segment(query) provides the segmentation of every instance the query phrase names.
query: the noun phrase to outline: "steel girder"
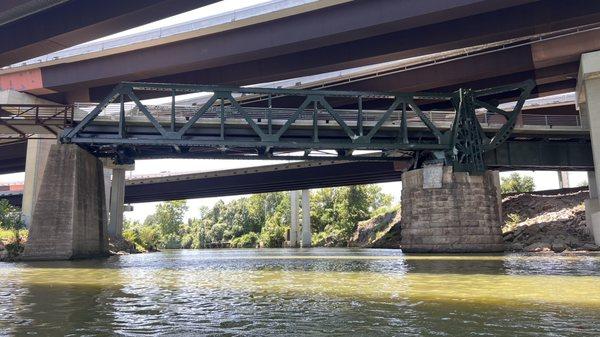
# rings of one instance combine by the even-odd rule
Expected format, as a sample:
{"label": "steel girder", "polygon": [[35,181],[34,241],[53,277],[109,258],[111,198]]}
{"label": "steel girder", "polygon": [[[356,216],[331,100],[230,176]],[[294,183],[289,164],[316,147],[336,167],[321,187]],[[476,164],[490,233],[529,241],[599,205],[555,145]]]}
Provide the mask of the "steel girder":
{"label": "steel girder", "polygon": [[[148,157],[149,149],[157,149],[155,157],[208,157],[298,159],[316,159],[331,158],[367,160],[421,158],[424,153],[433,153],[453,164],[458,171],[481,172],[484,168],[483,153],[498,146],[508,138],[524,103],[534,86],[532,80],[521,83],[483,90],[460,90],[450,93],[408,93],[246,88],[180,84],[124,82],[120,84],[75,127],[65,130],[61,138],[61,142],[79,144],[99,156],[111,156],[118,162],[128,162],[141,157]],[[141,101],[139,92],[155,91],[172,98],[166,113],[152,112],[153,108]],[[208,92],[207,99],[186,114],[176,104],[176,95]],[[484,133],[477,117],[482,114],[500,114],[506,121],[492,137]],[[449,110],[445,112],[447,126],[443,128],[433,120],[432,114],[421,110],[420,105],[432,102],[447,103]],[[493,97],[515,91],[518,101],[511,111],[499,109]],[[374,98],[388,101],[387,110],[364,111],[362,101]],[[102,114],[114,101],[118,108],[117,125],[102,123]],[[357,108],[351,111],[334,109],[329,102],[336,99],[354,100]],[[273,108],[272,99],[289,96],[294,104],[287,108]],[[136,120],[124,104],[131,100],[138,115]],[[356,154],[360,150],[369,150],[369,154]],[[140,124],[140,116],[145,123]]]}

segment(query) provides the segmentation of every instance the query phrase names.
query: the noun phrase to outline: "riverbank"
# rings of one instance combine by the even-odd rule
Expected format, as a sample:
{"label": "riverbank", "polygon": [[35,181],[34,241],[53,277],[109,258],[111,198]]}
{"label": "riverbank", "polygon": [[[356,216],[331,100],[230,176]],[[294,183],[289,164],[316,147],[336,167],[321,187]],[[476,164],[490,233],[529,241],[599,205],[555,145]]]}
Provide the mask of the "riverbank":
{"label": "riverbank", "polygon": [[[502,199],[504,224],[501,226],[507,252],[554,252],[558,253],[566,251],[599,251],[600,247],[594,244],[592,237],[586,227],[584,201],[590,195],[586,188],[562,190],[561,191],[525,193],[509,195]],[[359,223],[347,246],[365,248],[401,248],[401,230],[402,224],[400,210],[396,210]]]}
{"label": "riverbank", "polygon": [[554,194],[526,193],[509,196],[503,199],[503,206],[505,223],[503,229],[503,235],[508,251],[544,252],[551,251],[559,253],[565,251],[595,251],[600,249],[594,242],[586,226],[584,200],[590,195],[586,188],[579,190],[568,190]]}
{"label": "riverbank", "polygon": [[[583,203],[589,194],[586,188],[557,191],[514,194],[505,196],[502,201],[504,222],[502,230],[507,252],[554,252],[558,253],[566,251],[599,251],[600,247],[595,245],[585,223],[585,212]],[[321,247],[391,248],[396,249],[401,248],[401,233],[402,225],[400,208],[397,208],[357,224],[349,240],[342,240],[333,235],[313,238],[313,246]],[[126,231],[124,240],[109,240],[109,252],[115,255],[132,254],[157,251],[156,245],[150,245],[138,235],[132,235],[133,231]],[[0,261],[14,260],[22,252],[27,236],[27,230],[21,230],[16,237],[13,232],[5,231],[0,235]],[[239,247],[258,247],[257,236],[255,240]],[[226,242],[207,246],[213,248],[230,247]],[[237,243],[231,247],[238,247]]]}

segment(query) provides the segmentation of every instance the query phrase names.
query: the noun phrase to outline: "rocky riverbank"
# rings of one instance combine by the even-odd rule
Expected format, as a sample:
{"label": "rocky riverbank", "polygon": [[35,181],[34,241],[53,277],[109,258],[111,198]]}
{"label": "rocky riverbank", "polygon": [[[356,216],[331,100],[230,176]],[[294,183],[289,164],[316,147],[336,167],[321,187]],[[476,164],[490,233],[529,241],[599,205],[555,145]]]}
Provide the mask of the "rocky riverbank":
{"label": "rocky riverbank", "polygon": [[401,214],[400,210],[389,212],[359,223],[355,232],[348,243],[348,247],[377,248],[399,248],[401,236]]}
{"label": "rocky riverbank", "polygon": [[578,191],[565,191],[565,193],[551,194],[547,195],[538,193],[534,194],[526,193],[504,197],[503,202],[504,221],[503,234],[507,251],[522,251],[533,252],[552,251],[556,252],[585,250],[592,251],[600,249],[594,243],[585,223],[585,211],[583,203],[588,196],[588,191],[583,189]]}
{"label": "rocky riverbank", "polygon": [[[571,251],[593,251],[600,250],[594,243],[586,227],[583,202],[588,196],[588,189],[571,189],[567,190],[551,192],[546,194],[538,192],[506,196],[503,200],[504,223],[502,230],[507,251],[544,252],[552,251],[556,252]],[[381,215],[359,223],[355,232],[348,244],[351,247],[376,248],[400,248],[401,234],[401,216],[399,210]]]}

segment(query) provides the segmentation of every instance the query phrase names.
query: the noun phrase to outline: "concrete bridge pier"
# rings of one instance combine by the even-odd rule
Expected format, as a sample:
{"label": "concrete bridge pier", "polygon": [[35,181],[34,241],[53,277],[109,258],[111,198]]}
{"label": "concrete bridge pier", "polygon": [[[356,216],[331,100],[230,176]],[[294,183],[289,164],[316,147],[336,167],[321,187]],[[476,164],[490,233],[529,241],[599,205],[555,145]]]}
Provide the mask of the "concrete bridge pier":
{"label": "concrete bridge pier", "polygon": [[55,144],[50,147],[47,163],[40,183],[38,195],[31,220],[29,236],[22,259],[27,260],[60,260],[91,257],[106,255],[108,247],[104,187],[104,178],[102,164],[98,159],[77,145],[71,144]]}
{"label": "concrete bridge pier", "polygon": [[588,172],[588,178],[590,193],[590,199],[585,201],[586,213],[586,221],[588,228],[593,236],[596,244],[600,244],[600,203],[598,199],[598,193],[600,185],[600,103],[600,51],[582,54],[581,59],[577,87],[577,101],[581,119],[582,126],[589,127],[592,146],[592,151],[595,170],[592,172]]}
{"label": "concrete bridge pier", "polygon": [[27,140],[27,148],[25,170],[25,174],[22,207],[23,220],[27,228],[29,228],[33,214],[42,178],[47,161],[51,146],[57,143],[57,139],[39,139],[36,134],[32,138]]}
{"label": "concrete bridge pier", "polygon": [[501,230],[502,223],[500,185],[498,172],[487,171],[482,175],[473,175],[463,172],[454,172],[451,166],[430,166],[422,169],[405,172],[402,177],[402,212],[401,249],[406,252],[458,253],[463,252],[500,252],[504,250],[504,245]]}

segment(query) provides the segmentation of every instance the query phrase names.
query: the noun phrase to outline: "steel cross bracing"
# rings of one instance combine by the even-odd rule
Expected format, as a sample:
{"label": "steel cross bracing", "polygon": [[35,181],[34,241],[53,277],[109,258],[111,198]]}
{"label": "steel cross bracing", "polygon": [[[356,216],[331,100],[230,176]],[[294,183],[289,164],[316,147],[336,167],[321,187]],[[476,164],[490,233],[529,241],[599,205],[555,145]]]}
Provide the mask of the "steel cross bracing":
{"label": "steel cross bracing", "polygon": [[[522,83],[481,90],[462,89],[451,93],[406,93],[244,88],[198,85],[124,82],[115,87],[110,94],[74,127],[66,129],[61,138],[62,143],[77,143],[99,156],[111,156],[118,162],[129,162],[135,158],[164,157],[197,157],[315,159],[330,158],[372,160],[411,158],[420,157],[424,154],[433,154],[453,164],[457,170],[476,172],[484,170],[482,154],[505,141],[513,129],[523,105],[534,86],[531,80]],[[504,123],[494,134],[484,133],[479,120],[486,114],[498,114],[504,117]],[[206,99],[195,106],[186,108],[176,105],[177,95],[203,93]],[[496,99],[510,94],[517,98],[516,106],[510,111],[499,109]],[[142,103],[142,97],[170,97],[170,104],[155,106]],[[445,108],[441,121],[420,107],[436,105]],[[386,103],[386,109],[374,110],[365,108],[374,100]],[[333,108],[342,105],[349,108]]]}

